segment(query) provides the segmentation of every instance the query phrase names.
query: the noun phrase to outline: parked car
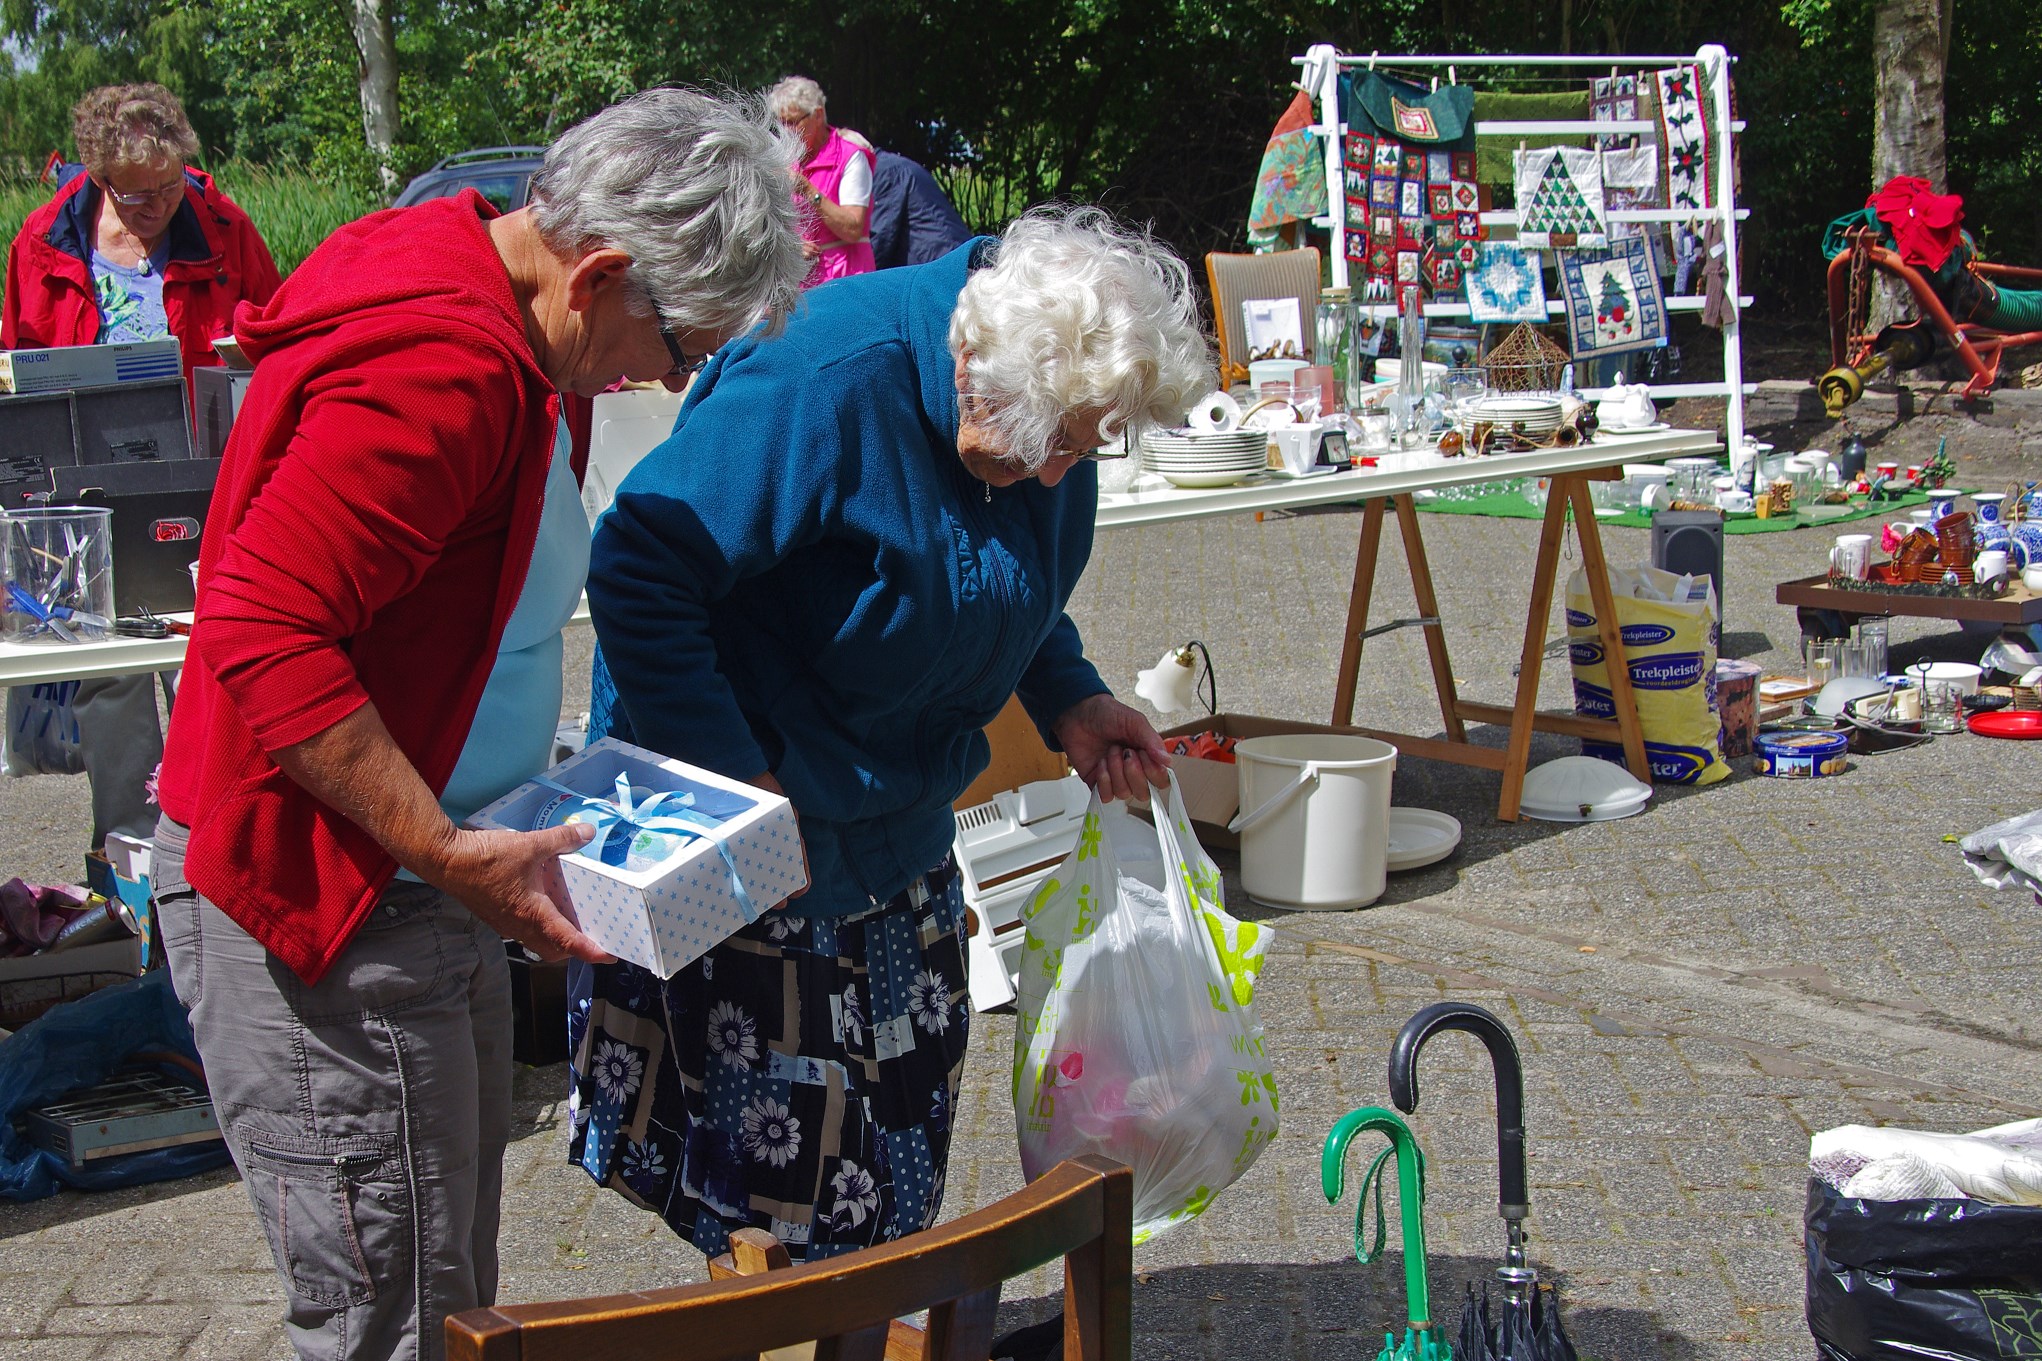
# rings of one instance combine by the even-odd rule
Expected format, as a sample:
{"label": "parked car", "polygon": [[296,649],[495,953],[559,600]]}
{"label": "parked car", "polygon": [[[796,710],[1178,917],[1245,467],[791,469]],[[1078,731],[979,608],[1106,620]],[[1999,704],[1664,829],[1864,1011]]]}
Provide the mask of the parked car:
{"label": "parked car", "polygon": [[530,176],[541,166],[546,148],[539,146],[504,146],[467,151],[446,157],[412,180],[395,200],[395,207],[409,206],[432,199],[451,196],[471,187],[477,190],[501,212],[509,213],[526,205]]}

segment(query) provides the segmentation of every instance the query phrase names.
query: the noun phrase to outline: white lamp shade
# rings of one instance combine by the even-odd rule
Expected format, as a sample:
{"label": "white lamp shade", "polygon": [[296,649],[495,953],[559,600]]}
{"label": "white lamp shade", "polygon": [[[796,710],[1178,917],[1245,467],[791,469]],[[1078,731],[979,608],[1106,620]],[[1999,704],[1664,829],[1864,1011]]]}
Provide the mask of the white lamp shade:
{"label": "white lamp shade", "polygon": [[1192,707],[1195,701],[1196,681],[1193,654],[1188,650],[1172,649],[1164,653],[1153,668],[1138,671],[1135,693],[1159,712],[1168,713]]}

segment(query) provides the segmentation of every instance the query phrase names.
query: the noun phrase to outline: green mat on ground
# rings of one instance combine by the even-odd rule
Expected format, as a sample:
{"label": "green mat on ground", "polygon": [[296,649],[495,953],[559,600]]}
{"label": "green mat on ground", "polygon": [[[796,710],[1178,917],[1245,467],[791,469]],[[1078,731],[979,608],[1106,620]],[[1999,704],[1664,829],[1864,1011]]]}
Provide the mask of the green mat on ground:
{"label": "green mat on ground", "polygon": [[[1791,517],[1758,518],[1755,514],[1726,518],[1725,534],[1744,534],[1784,531],[1807,527],[1823,527],[1849,521],[1876,518],[1903,518],[1907,509],[1928,503],[1928,494],[1914,491],[1896,500],[1854,502],[1847,505],[1819,505],[1812,508],[1798,508]],[[1505,518],[1540,519],[1545,511],[1515,491],[1458,500],[1418,500],[1418,509],[1437,513],[1482,515]],[[1633,507],[1616,516],[1598,516],[1598,523],[1607,527],[1650,528],[1652,513]]]}

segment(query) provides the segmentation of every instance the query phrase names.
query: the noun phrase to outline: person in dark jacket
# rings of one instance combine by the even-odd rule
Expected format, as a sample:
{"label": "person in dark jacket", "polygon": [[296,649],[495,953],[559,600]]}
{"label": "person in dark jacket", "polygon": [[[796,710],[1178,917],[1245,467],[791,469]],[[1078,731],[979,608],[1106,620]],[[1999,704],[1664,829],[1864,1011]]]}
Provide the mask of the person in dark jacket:
{"label": "person in dark jacket", "polygon": [[184,371],[220,363],[211,341],[231,334],[234,310],[242,300],[261,306],[277,291],[280,277],[269,250],[246,213],[191,164],[199,145],[177,97],[158,84],[105,86],[88,93],[73,109],[74,134],[83,165],[69,168],[54,198],[28,218],[10,247],[4,307],[0,307],[0,347],[44,348],[176,338]]}
{"label": "person in dark jacket", "polygon": [[1091,551],[1099,456],[1122,456],[1136,427],[1176,420],[1213,378],[1186,265],[1154,241],[1086,209],[1033,213],[928,265],[856,276],[813,291],[780,340],[740,340],[707,367],[668,440],[632,470],[593,537],[589,594],[599,645],[590,736],[608,735],[786,794],[798,814],[811,887],[665,980],[629,964],[570,966],[570,1035],[576,1052],[571,1159],[713,1255],[739,1226],[767,1228],[799,1259],[840,1253],[928,1228],[939,1210],[968,1024],[952,804],[990,758],[983,730],[1012,695],[1103,799],[1134,797],[1167,777],[1163,743],[1145,719],[1109,694],[1065,609]]}
{"label": "person in dark jacket", "polygon": [[879,151],[873,177],[869,231],[877,269],[926,263],[944,256],[972,235],[929,171],[911,159],[889,151]]}

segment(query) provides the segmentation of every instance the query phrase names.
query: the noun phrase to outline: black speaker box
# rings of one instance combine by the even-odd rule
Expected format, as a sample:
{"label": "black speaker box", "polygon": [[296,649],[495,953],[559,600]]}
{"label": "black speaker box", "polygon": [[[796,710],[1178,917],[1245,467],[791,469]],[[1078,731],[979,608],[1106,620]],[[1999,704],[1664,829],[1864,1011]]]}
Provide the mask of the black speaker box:
{"label": "black speaker box", "polygon": [[53,469],[191,460],[193,448],[185,385],[181,379],[169,378],[78,388],[63,392],[0,397],[0,504],[19,506],[32,495],[51,492]]}
{"label": "black speaker box", "polygon": [[202,530],[220,464],[214,460],[180,459],[61,468],[51,471],[55,503],[105,506],[112,510],[111,543],[116,610],[120,615],[190,611],[194,604],[194,587],[188,566],[198,558]]}
{"label": "black speaker box", "polygon": [[1653,517],[1651,535],[1651,561],[1653,566],[1667,572],[1709,577],[1714,584],[1720,620],[1722,616],[1724,592],[1723,567],[1724,563],[1723,518],[1719,513],[1708,511],[1665,510]]}

